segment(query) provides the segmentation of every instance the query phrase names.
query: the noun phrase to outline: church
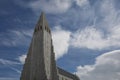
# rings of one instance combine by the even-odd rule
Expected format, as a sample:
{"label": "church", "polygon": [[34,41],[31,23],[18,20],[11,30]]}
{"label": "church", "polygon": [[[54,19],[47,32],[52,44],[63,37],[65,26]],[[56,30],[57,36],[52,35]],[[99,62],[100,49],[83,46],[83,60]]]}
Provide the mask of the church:
{"label": "church", "polygon": [[44,13],[42,12],[37,24],[36,24],[33,35],[30,45],[25,63],[23,67],[23,71],[22,69],[20,80],[80,80],[77,76],[62,69],[56,66],[55,55],[53,47],[52,37],[50,28],[47,21]]}

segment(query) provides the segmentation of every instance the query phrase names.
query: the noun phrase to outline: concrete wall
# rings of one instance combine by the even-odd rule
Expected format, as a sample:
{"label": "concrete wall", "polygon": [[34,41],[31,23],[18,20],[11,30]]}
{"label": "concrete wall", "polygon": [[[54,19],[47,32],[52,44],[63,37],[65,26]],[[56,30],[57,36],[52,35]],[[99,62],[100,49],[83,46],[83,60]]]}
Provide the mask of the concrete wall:
{"label": "concrete wall", "polygon": [[45,67],[47,78],[50,79],[51,77],[51,66],[50,68],[51,64],[51,37],[50,33],[49,33],[47,28],[43,27],[45,28],[43,32],[44,32],[44,41],[43,39],[44,43],[43,41],[44,47],[44,57]]}

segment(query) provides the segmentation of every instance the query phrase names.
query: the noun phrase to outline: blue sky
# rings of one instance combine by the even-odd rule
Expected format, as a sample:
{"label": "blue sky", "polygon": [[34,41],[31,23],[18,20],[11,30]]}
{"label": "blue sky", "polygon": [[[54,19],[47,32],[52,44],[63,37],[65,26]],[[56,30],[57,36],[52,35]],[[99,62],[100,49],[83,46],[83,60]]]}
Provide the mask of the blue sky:
{"label": "blue sky", "polygon": [[49,24],[52,31],[52,35],[57,64],[60,67],[72,73],[75,73],[83,80],[118,80],[120,79],[120,24],[120,1],[118,0],[10,0],[0,0],[0,80],[19,80],[20,75],[24,62],[32,37],[34,28],[37,22],[42,11],[44,11]]}

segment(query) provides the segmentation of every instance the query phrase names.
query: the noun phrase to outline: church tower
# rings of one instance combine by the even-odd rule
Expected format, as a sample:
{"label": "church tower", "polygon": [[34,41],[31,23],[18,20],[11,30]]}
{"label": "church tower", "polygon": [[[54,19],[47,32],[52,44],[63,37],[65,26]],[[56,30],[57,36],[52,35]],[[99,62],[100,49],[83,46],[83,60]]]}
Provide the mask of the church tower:
{"label": "church tower", "polygon": [[52,40],[51,33],[47,20],[46,22],[45,14],[43,13],[41,13],[40,20],[39,18],[37,25],[36,23],[35,29],[33,35],[32,41],[29,48],[26,60],[25,59],[25,64],[24,64],[20,79],[21,80],[58,80],[58,76],[55,60],[55,55],[53,49]]}

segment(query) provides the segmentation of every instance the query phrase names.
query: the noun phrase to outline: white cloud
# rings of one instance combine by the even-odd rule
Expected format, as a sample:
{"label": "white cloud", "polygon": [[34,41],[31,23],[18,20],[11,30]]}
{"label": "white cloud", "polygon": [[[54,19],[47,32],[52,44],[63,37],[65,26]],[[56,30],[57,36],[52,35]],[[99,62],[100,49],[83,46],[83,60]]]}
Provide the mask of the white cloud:
{"label": "white cloud", "polygon": [[35,0],[37,1],[33,1],[29,3],[29,7],[34,11],[36,12],[34,13],[38,12],[42,11],[41,10],[46,12],[47,13],[53,13],[53,14],[66,12],[71,6],[72,2],[72,0],[48,0],[50,1],[46,0]]}
{"label": "white cloud", "polygon": [[[22,64],[16,61],[9,60],[5,59],[0,59],[0,63],[1,67],[5,67],[5,66],[20,74],[22,72],[18,69],[13,67],[15,65],[20,65]],[[0,80],[2,79],[1,77]]]}
{"label": "white cloud", "polygon": [[109,29],[109,34],[105,33],[100,30],[95,28],[96,27],[89,27],[91,26],[84,28],[86,29],[80,30],[79,30],[76,32],[72,34],[71,43],[72,46],[80,48],[86,48],[96,50],[96,49],[98,50],[107,49],[113,47],[120,47],[120,42],[119,44],[120,37],[119,33],[120,35],[120,25],[116,25],[118,26],[114,26],[110,31]]}
{"label": "white cloud", "polygon": [[71,45],[75,47],[76,47],[80,48],[78,47],[82,48],[81,47],[85,48],[94,49],[102,49],[106,47],[107,45],[107,40],[106,40],[102,37],[104,37],[104,34],[100,31],[96,29],[93,27],[88,27],[83,30],[79,30],[73,34],[72,35],[73,37],[71,39]]}
{"label": "white cloud", "polygon": [[25,62],[25,58],[26,60],[27,55],[24,54],[20,56],[19,55],[18,59],[23,65]]}
{"label": "white cloud", "polygon": [[5,33],[1,33],[0,36],[1,37],[0,40],[0,45],[11,46],[17,46],[20,45],[18,46],[23,45],[27,45],[30,40],[30,39],[32,36],[33,30],[29,29],[27,30],[10,30]]}
{"label": "white cloud", "polygon": [[15,65],[20,65],[22,64],[16,61],[8,60],[4,59],[0,59],[0,63],[1,67],[4,67],[5,66],[13,70],[18,73],[22,73],[21,72],[19,69],[12,67]]}
{"label": "white cloud", "polygon": [[4,59],[0,59],[0,64],[7,65],[16,65],[21,64],[19,62],[8,60]]}
{"label": "white cloud", "polygon": [[32,11],[36,13],[41,13],[39,12],[44,11],[46,13],[50,13],[55,14],[67,12],[72,6],[73,8],[73,4],[76,3],[76,5],[81,6],[79,7],[85,8],[89,6],[90,6],[89,3],[89,1],[87,0],[41,0],[27,1],[29,2],[22,0],[14,0],[14,2],[24,8],[28,8],[32,9]]}
{"label": "white cloud", "polygon": [[101,27],[101,28],[106,30],[106,31],[111,29],[111,28],[115,26],[119,23],[120,19],[119,13],[120,15],[119,10],[116,9],[115,6],[114,0],[104,0],[102,1],[101,1],[99,5],[98,5],[96,9],[97,9],[97,13],[99,13],[95,15],[99,16],[97,17],[102,19],[98,22],[99,27]]}
{"label": "white cloud", "polygon": [[53,40],[54,48],[56,59],[57,59],[63,56],[63,55],[67,53],[69,45],[70,36],[71,32],[61,29],[60,26],[59,26],[55,27],[55,28],[52,32],[52,36]]}
{"label": "white cloud", "polygon": [[11,69],[20,74],[21,74],[21,70],[17,69],[13,67],[10,67]]}
{"label": "white cloud", "polygon": [[94,65],[90,65],[80,66],[77,67],[77,71],[76,73],[81,79],[82,80],[89,80],[87,79],[92,80],[119,80],[120,78],[120,50],[116,50],[114,51],[108,52],[101,55],[96,58],[96,61]]}
{"label": "white cloud", "polygon": [[[82,48],[82,47],[85,48],[96,50],[96,49],[98,50],[109,49],[115,47],[113,48],[117,48],[120,47],[120,43],[119,42],[120,38],[119,33],[120,35],[120,22],[119,24],[120,20],[120,12],[115,9],[114,2],[113,0],[103,0],[97,7],[97,9],[99,5],[99,14],[96,14],[97,16],[96,20],[92,26],[87,26],[83,29],[80,29],[76,31],[76,32],[72,34],[73,38],[72,36],[71,41],[72,44],[71,45],[75,47]],[[99,20],[100,16],[102,16],[101,20],[100,18]]]}
{"label": "white cloud", "polygon": [[89,1],[87,0],[75,0],[77,5],[81,6],[79,7],[84,7],[89,5]]}
{"label": "white cloud", "polygon": [[[57,29],[53,30],[53,39],[55,51],[57,55],[55,56],[58,58],[66,53],[68,53],[67,52],[69,45],[74,46],[72,47],[82,48],[86,48],[96,50],[96,49],[99,50],[106,49],[114,47],[119,47],[120,43],[119,42],[120,38],[119,34],[120,30],[119,26],[120,26],[119,22],[120,20],[119,16],[119,12],[115,10],[114,5],[111,3],[114,1],[110,0],[103,0],[100,5],[98,5],[100,8],[100,14],[95,16],[97,16],[96,22],[91,26],[87,26],[84,28],[80,29],[73,33],[72,32],[61,29]],[[32,30],[25,30],[19,31],[20,30],[15,31],[10,31],[8,35],[10,38],[10,39],[2,37],[5,36],[7,35],[2,35],[0,34],[1,39],[0,40],[0,45],[6,45],[13,46],[29,44],[30,38],[28,38],[25,36],[31,37],[32,35]],[[64,7],[64,5],[69,4],[71,5],[71,0],[56,0],[51,1],[41,0],[41,3],[40,0],[37,0],[30,3],[31,8],[35,8],[33,9],[39,8],[36,10],[40,10],[42,8],[38,6],[40,6],[44,7],[47,9],[48,9],[53,12],[53,11],[48,8],[46,8],[50,6],[50,5],[54,6],[58,6],[57,8],[55,7],[55,9]],[[80,17],[79,13],[83,11],[80,11],[77,15],[76,12],[76,11],[74,8],[72,15],[73,13],[75,17],[69,16],[66,18],[64,19],[66,20],[61,19],[61,21],[65,22],[68,21],[69,23],[69,19],[73,19],[74,20],[73,23],[73,25],[77,23],[74,22],[79,22],[81,17],[82,17],[83,21],[85,21],[85,20],[93,17],[89,17],[90,16],[94,16],[95,13],[94,13],[93,9],[89,8],[90,10],[91,11],[87,10],[88,11],[87,13],[85,9],[83,14],[82,12],[82,16]],[[88,3],[90,2],[87,0],[75,0],[81,5]],[[104,16],[102,20],[101,21],[97,21],[100,15]],[[66,45],[64,47],[59,49],[62,45]],[[103,29],[108,32],[106,32],[106,33],[101,29]],[[63,44],[59,44],[61,43],[58,41],[62,41]],[[62,5],[63,4],[65,4],[61,7],[58,7]],[[65,8],[66,10],[69,8]],[[72,37],[70,36],[72,33]],[[70,42],[69,44],[69,40],[71,40]],[[62,10],[63,9],[59,10],[62,11]],[[85,18],[86,16],[87,16],[87,18]],[[61,37],[58,37],[59,35]],[[38,4],[40,5],[35,5]],[[58,12],[60,11],[55,11]],[[90,15],[88,16],[86,15]],[[72,18],[76,18],[74,19]],[[75,26],[77,26],[76,24]],[[56,36],[57,34],[58,36]],[[55,5],[52,5],[53,4]],[[99,25],[101,26],[98,26]]]}

